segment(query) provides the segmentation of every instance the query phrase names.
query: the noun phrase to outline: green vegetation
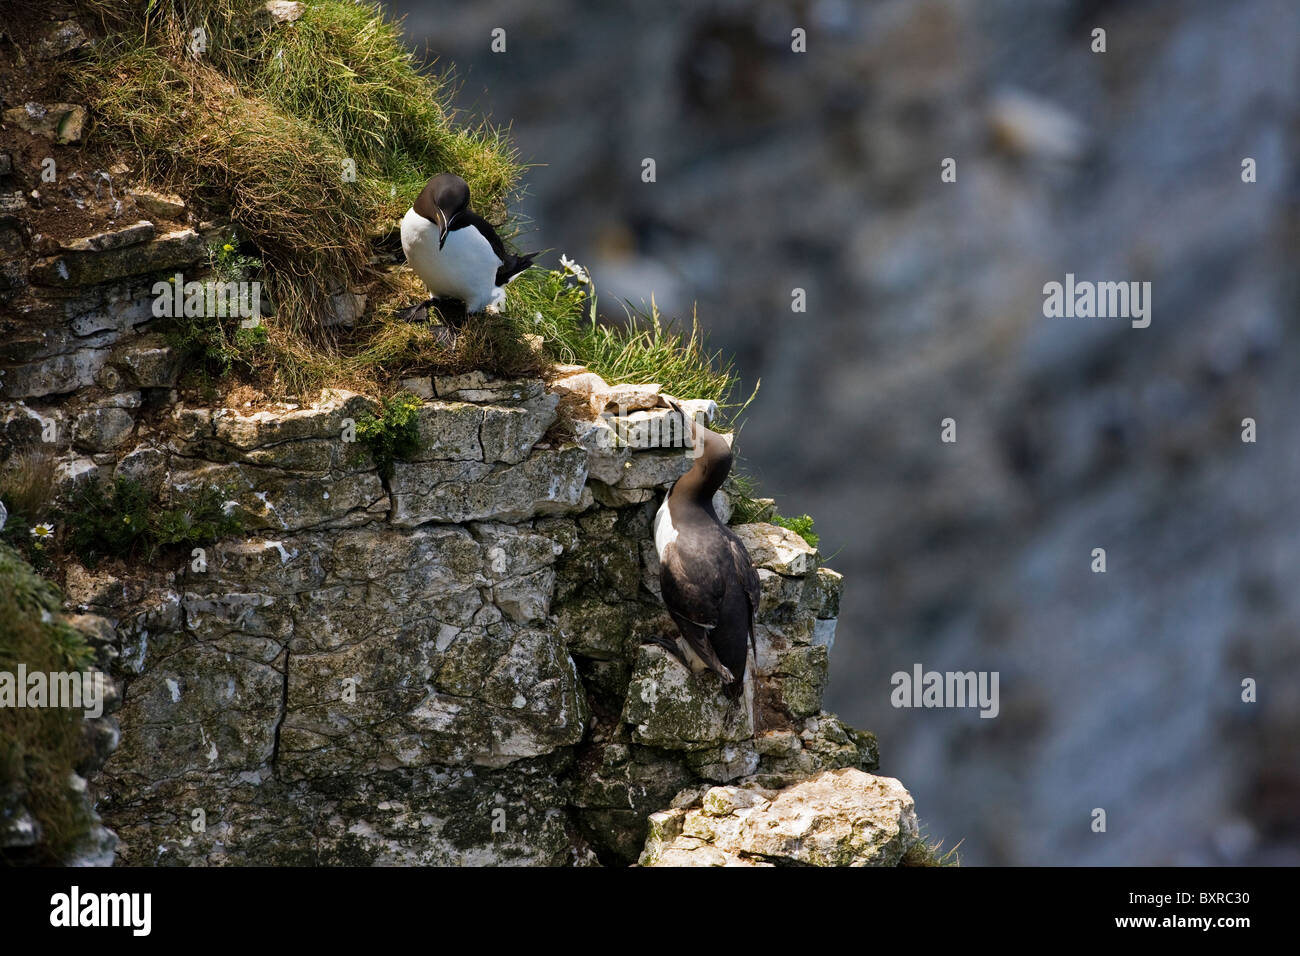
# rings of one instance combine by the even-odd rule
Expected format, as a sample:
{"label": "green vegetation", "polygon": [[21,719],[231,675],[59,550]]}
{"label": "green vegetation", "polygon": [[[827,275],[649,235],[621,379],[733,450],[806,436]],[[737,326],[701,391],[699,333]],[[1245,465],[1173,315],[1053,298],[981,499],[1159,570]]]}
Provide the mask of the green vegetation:
{"label": "green vegetation", "polygon": [[[8,859],[0,852],[0,862],[59,864],[91,825],[83,803],[67,784],[80,756],[82,712],[63,708],[28,708],[0,707],[0,810],[25,805],[40,826],[43,840],[33,849],[16,849]],[[61,601],[57,588],[40,576],[12,548],[0,543],[0,670],[15,673],[20,662],[30,671],[59,672],[85,669],[93,654],[83,638],[59,616]]]}
{"label": "green vegetation", "polygon": [[212,372],[221,377],[237,367],[245,371],[255,371],[259,355],[268,343],[267,328],[260,323],[246,327],[240,316],[229,311],[230,301],[216,294],[215,286],[219,283],[237,283],[250,281],[262,267],[261,260],[240,253],[238,237],[232,234],[229,238],[218,239],[209,244],[209,263],[214,277],[202,283],[205,291],[212,289],[216,315],[205,314],[194,316],[181,315],[172,317],[168,340],[196,361],[203,372]]}
{"label": "green vegetation", "polygon": [[731,501],[733,510],[730,524],[736,525],[757,522],[766,522],[788,529],[799,535],[812,547],[818,547],[820,538],[813,530],[814,520],[806,514],[792,518],[781,515],[777,510],[773,499],[756,497],[756,485],[747,475],[733,473],[727,482],[726,489]]}
{"label": "green vegetation", "polygon": [[389,397],[383,402],[379,416],[365,415],[356,424],[358,440],[369,449],[375,460],[380,473],[386,480],[392,477],[393,463],[396,459],[406,457],[418,450],[419,445],[417,412],[422,402],[416,397],[406,393],[400,393]]}
{"label": "green vegetation", "polygon": [[774,512],[770,519],[771,523],[792,531],[804,539],[809,546],[816,548],[819,542],[819,537],[813,530],[813,519],[806,514],[791,519]]}
{"label": "green vegetation", "polygon": [[225,514],[223,490],[203,486],[184,506],[161,509],[146,488],[131,479],[119,477],[106,487],[99,483],[88,483],[76,492],[65,520],[70,547],[89,567],[106,557],[153,559],[164,547],[175,545],[200,545],[243,532],[239,518]]}

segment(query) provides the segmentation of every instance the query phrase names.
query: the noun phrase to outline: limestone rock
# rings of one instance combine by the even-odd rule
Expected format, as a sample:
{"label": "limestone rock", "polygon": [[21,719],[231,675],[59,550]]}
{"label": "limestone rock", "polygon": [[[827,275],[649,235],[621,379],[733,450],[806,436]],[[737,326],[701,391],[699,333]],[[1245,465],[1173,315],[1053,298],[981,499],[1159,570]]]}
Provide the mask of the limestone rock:
{"label": "limestone rock", "polygon": [[564,449],[539,450],[517,465],[495,466],[477,462],[396,463],[390,484],[393,510],[391,520],[400,527],[413,527],[428,522],[460,522],[481,520],[522,521],[539,515],[560,514],[580,510],[587,475],[585,450],[572,447]]}
{"label": "limestone rock", "polygon": [[138,208],[148,216],[166,220],[178,220],[182,218],[186,209],[184,201],[177,196],[171,194],[141,189],[130,192]]}
{"label": "limestone rock", "polygon": [[646,645],[639,648],[622,715],[623,722],[632,725],[632,735],[635,742],[670,749],[698,749],[722,742],[745,740],[753,735],[751,691],[753,681],[746,680],[747,692],[733,702],[722,693],[720,681],[712,673],[694,674],[657,645]]}
{"label": "limestone rock", "polygon": [[694,461],[688,450],[652,450],[631,455],[624,466],[617,483],[618,488],[635,489],[664,490],[691,467]]}
{"label": "limestone rock", "polygon": [[362,294],[344,290],[330,297],[321,318],[322,325],[326,327],[352,327],[364,313],[368,297]]}
{"label": "limestone rock", "polygon": [[576,442],[588,452],[589,476],[607,485],[614,485],[621,479],[632,450],[620,440],[618,433],[605,418],[598,418],[593,421],[581,421],[576,423]]}
{"label": "limestone rock", "polygon": [[135,424],[133,416],[125,409],[113,407],[98,407],[86,411],[79,415],[75,423],[74,440],[77,445],[96,451],[104,451],[120,445],[130,436]]}
{"label": "limestone rock", "polygon": [[471,403],[436,400],[424,402],[416,412],[419,449],[408,458],[411,462],[434,461],[466,461],[481,462],[485,459],[480,434],[484,419],[484,409]]}
{"label": "limestone rock", "polygon": [[146,219],[120,228],[66,241],[61,244],[61,250],[68,252],[101,252],[114,249],[119,249],[152,239],[155,234],[154,224]]}
{"label": "limestone rock", "polygon": [[136,482],[152,494],[157,494],[161,491],[166,475],[168,457],[165,451],[152,445],[143,443],[138,445],[119,459],[114,470],[114,474]]}
{"label": "limestone rock", "polygon": [[295,0],[267,0],[264,7],[274,22],[279,23],[293,22],[301,18],[304,12],[304,4]]}
{"label": "limestone rock", "polygon": [[691,446],[689,429],[681,416],[671,409],[653,409],[644,411],[635,411],[621,416],[605,415],[618,435],[620,443],[634,450],[655,449],[685,449]]}
{"label": "limestone rock", "polygon": [[427,375],[402,378],[400,382],[401,389],[426,401],[433,399],[434,395],[431,377]]}
{"label": "limestone rock", "polygon": [[76,20],[64,20],[53,23],[36,45],[36,55],[38,59],[46,60],[59,58],[75,51],[92,46],[93,41]]}
{"label": "limestone rock", "polygon": [[306,406],[284,406],[253,411],[225,408],[216,409],[177,407],[172,414],[179,440],[192,452],[199,452],[205,443],[217,442],[237,453],[313,438],[342,444],[349,420],[354,424],[362,415],[378,410],[378,403],[367,397],[343,389],[325,389],[317,403]]}
{"label": "limestone rock", "polygon": [[815,570],[818,559],[818,552],[796,533],[776,525],[764,523],[752,523],[733,527],[733,529],[745,545],[755,566],[788,576],[801,576]]}
{"label": "limestone rock", "polygon": [[543,392],[534,396],[529,396],[511,405],[490,405],[484,408],[484,417],[480,435],[484,461],[517,464],[525,459],[555,420],[559,398],[552,393]]}
{"label": "limestone rock", "polygon": [[0,369],[0,390],[4,395],[12,397],[38,398],[50,395],[63,394],[91,385],[110,354],[108,349],[84,348],[6,369]]}
{"label": "limestone rock", "polygon": [[661,389],[658,384],[618,384],[607,387],[606,400],[606,408],[614,407],[620,414],[659,407]]}
{"label": "limestone rock", "polygon": [[541,381],[532,379],[518,380],[496,379],[479,370],[453,376],[435,376],[433,382],[436,396],[445,400],[510,405],[528,402],[541,396],[545,389]]}
{"label": "limestone rock", "polygon": [[318,527],[340,528],[356,526],[380,519],[388,509],[389,501],[377,473],[371,471],[303,473],[295,474],[281,466],[261,467],[240,463],[228,463],[173,470],[170,479],[173,500],[183,501],[207,486],[224,489],[229,497],[227,508],[237,516],[247,530],[285,532]]}
{"label": "limestone rock", "polygon": [[847,768],[823,772],[776,790],[762,786],[763,778],[710,789],[690,806],[674,808],[651,815],[649,837],[639,863],[648,866],[806,865],[819,866],[895,866],[920,836],[912,798],[898,780]]}
{"label": "limestone rock", "polygon": [[201,259],[205,251],[202,238],[193,230],[181,229],[161,236],[151,241],[100,252],[70,252],[40,262],[32,267],[31,278],[34,283],[49,286],[82,286],[113,281],[121,278],[189,266]]}
{"label": "limestone rock", "polygon": [[[535,381],[499,381],[479,374],[431,379],[416,419],[419,449],[384,482],[364,446],[347,440],[351,425],[378,407],[370,397],[331,389],[309,404],[280,402],[222,408],[184,405],[153,412],[174,375],[174,355],[157,334],[136,335],[119,315],[82,309],[74,335],[104,344],[98,384],[115,392],[92,406],[79,397],[61,405],[59,430],[76,448],[61,451],[56,491],[111,473],[136,479],[169,507],[183,508],[201,488],[218,487],[244,533],[205,546],[202,569],[187,563],[120,576],[71,566],[67,575],[68,606],[90,612],[74,620],[121,681],[108,696],[116,712],[86,726],[87,749],[106,761],[94,782],[105,821],[121,834],[120,863],[576,863],[633,863],[642,851],[651,812],[675,804],[684,811],[713,784],[745,782],[776,792],[795,779],[837,768],[875,769],[874,741],[820,710],[841,582],[775,530],[758,533],[754,547],[767,547],[756,664],[741,701],[727,700],[715,676],[693,674],[651,641],[673,627],[657,596],[651,522],[657,497],[692,461],[684,449],[631,448],[618,440],[618,419],[599,415],[574,427],[613,436],[612,448],[569,443],[552,435],[561,396]],[[665,849],[660,860],[783,863],[780,859],[705,844]],[[0,420],[4,436],[31,438],[51,413],[14,402]],[[177,806],[216,807],[202,835],[171,827]],[[725,814],[720,791],[707,802],[720,821],[754,811],[759,802],[732,795]],[[113,851],[103,832],[79,859],[105,861]],[[631,414],[667,418],[674,413],[658,406]],[[506,832],[491,824],[504,812]]]}
{"label": "limestone rock", "polygon": [[572,366],[556,370],[560,373],[550,382],[550,388],[558,394],[575,397],[584,403],[591,416],[598,416],[605,411],[609,401],[610,387],[599,375],[580,366]]}
{"label": "limestone rock", "polygon": [[3,117],[4,122],[16,125],[32,135],[54,139],[56,143],[64,145],[81,141],[87,119],[87,112],[84,106],[66,103],[43,104],[30,102],[22,106],[4,110]]}
{"label": "limestone rock", "polygon": [[115,350],[114,356],[124,368],[131,384],[138,388],[174,387],[179,377],[183,356],[177,349],[168,343],[162,334],[156,333],[141,337]]}

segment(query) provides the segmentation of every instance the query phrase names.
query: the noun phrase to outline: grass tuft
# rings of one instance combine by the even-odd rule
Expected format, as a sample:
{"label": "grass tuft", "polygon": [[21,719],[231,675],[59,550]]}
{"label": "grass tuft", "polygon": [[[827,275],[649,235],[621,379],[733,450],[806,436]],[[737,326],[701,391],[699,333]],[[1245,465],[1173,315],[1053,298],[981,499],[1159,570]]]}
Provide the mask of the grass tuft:
{"label": "grass tuft", "polygon": [[961,866],[959,854],[960,842],[946,851],[942,849],[944,841],[929,842],[923,826],[920,838],[909,848],[898,864],[905,867],[957,867]]}
{"label": "grass tuft", "polygon": [[597,319],[597,299],[591,283],[573,283],[567,271],[530,270],[510,285],[507,311],[532,333],[542,336],[549,354],[557,362],[584,365],[612,384],[630,382],[654,382],[678,399],[711,399],[718,403],[722,424],[734,424],[757,392],[757,388],[741,402],[736,399],[738,380],[732,360],[711,349],[695,315],[688,326],[664,319],[653,299],[648,312],[625,303],[626,322],[606,325]]}
{"label": "grass tuft", "polygon": [[816,548],[819,542],[819,535],[813,531],[814,520],[807,514],[790,518],[774,513],[770,519],[771,523],[796,533],[811,547]]}

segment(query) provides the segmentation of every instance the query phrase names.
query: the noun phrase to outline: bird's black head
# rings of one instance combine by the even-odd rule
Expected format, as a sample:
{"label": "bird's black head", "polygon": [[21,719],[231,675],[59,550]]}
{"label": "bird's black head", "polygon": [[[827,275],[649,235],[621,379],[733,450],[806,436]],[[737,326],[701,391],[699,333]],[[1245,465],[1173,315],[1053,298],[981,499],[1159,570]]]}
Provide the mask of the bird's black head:
{"label": "bird's black head", "polygon": [[692,455],[696,459],[689,472],[680,478],[674,488],[681,485],[681,493],[686,494],[703,502],[709,501],[713,495],[724,483],[732,468],[733,458],[731,447],[723,437],[703,426],[672,397],[664,396],[667,402],[686,424],[691,438]]}
{"label": "bird's black head", "polygon": [[457,217],[468,209],[470,200],[469,188],[463,177],[450,173],[440,173],[430,180],[415,201],[413,208],[418,214],[435,223],[439,229],[439,249],[444,246],[447,233]]}

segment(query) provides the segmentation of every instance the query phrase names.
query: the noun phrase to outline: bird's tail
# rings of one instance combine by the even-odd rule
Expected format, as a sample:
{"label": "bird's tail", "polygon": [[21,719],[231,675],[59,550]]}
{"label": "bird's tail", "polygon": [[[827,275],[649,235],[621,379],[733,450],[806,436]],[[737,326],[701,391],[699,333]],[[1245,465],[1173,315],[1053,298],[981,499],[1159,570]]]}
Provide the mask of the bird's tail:
{"label": "bird's tail", "polygon": [[532,266],[536,253],[530,253],[523,255],[516,255],[512,253],[507,253],[504,263],[497,270],[495,283],[499,288],[506,285],[524,271]]}

